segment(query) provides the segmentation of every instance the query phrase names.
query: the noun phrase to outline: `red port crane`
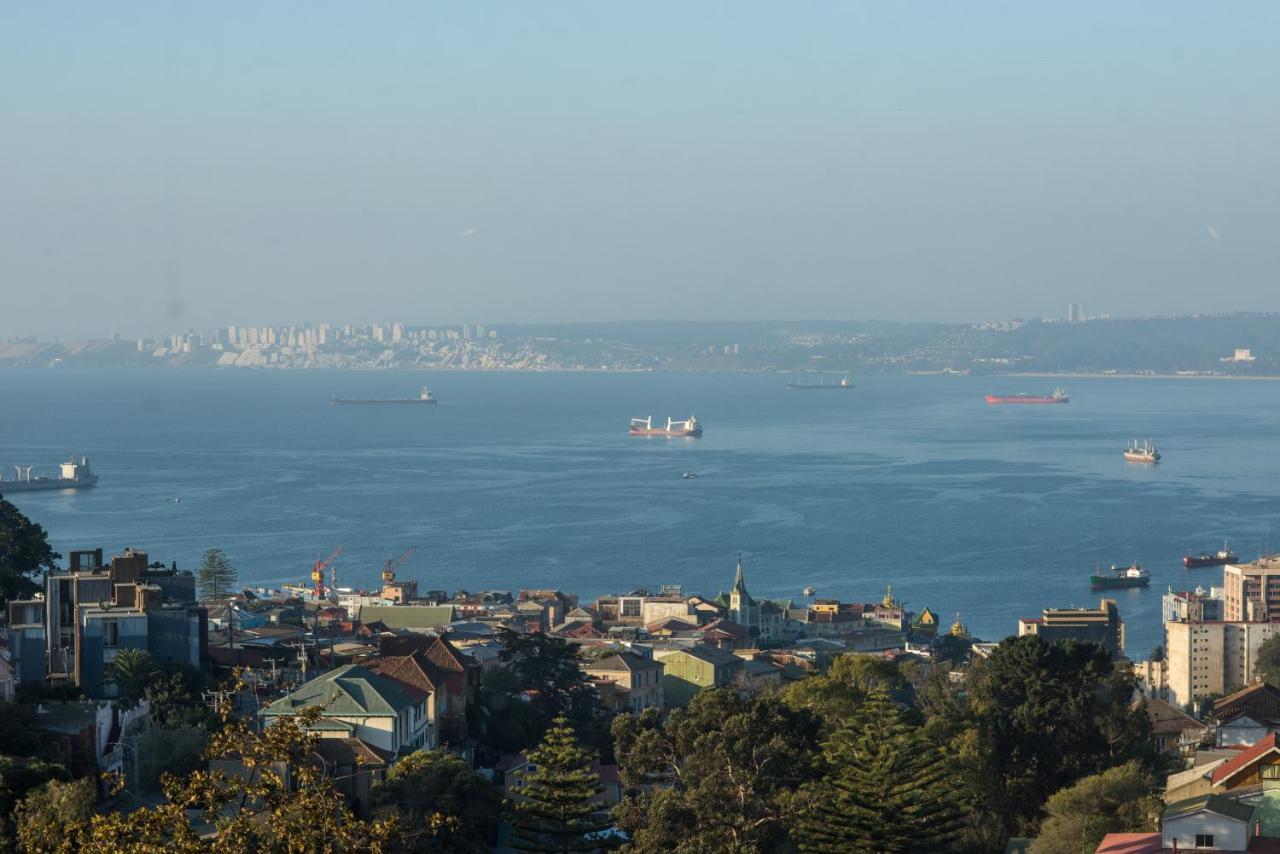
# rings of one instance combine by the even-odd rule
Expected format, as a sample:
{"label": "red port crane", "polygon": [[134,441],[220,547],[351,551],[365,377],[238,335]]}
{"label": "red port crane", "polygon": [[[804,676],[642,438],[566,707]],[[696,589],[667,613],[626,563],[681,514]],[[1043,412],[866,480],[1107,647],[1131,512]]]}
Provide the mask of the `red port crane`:
{"label": "red port crane", "polygon": [[324,599],[326,594],[326,588],[324,582],[324,571],[330,567],[343,552],[343,547],[339,546],[325,560],[317,560],[311,573],[311,579],[313,583],[315,594],[317,599]]}
{"label": "red port crane", "polygon": [[385,567],[381,575],[384,585],[389,585],[395,581],[395,570],[401,565],[415,552],[417,547],[413,546],[402,553],[399,557],[394,560],[388,559]]}

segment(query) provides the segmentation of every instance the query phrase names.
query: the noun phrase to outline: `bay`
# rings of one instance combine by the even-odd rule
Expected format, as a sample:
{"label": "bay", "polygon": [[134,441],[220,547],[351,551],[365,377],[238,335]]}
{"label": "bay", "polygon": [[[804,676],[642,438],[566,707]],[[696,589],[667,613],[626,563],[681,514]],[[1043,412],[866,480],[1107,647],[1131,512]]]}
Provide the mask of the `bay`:
{"label": "bay", "polygon": [[[80,492],[16,493],[9,498],[48,530],[56,549],[142,547],[156,559],[194,568],[205,548],[223,547],[251,585],[303,582],[313,561],[341,545],[339,584],[374,588],[383,561],[414,545],[419,549],[400,571],[430,589],[561,588],[588,597],[670,582],[710,595],[730,586],[739,549],[753,595],[800,600],[810,584],[824,597],[876,601],[887,586],[914,611],[929,606],[949,624],[956,614],[983,639],[1000,639],[1045,607],[1098,604],[1086,578],[1095,567],[1139,561],[1153,574],[1150,589],[1112,592],[1126,621],[1130,656],[1143,657],[1161,640],[1160,595],[1166,590],[1221,583],[1221,569],[1185,570],[1180,556],[1230,542],[1248,559],[1267,548],[1278,518],[1280,383],[1171,379],[1071,379],[1066,406],[986,406],[986,391],[1049,393],[1055,381],[1031,378],[855,376],[855,391],[787,392],[782,377],[762,374],[7,370],[0,373],[0,461],[8,478],[17,463],[50,473],[69,454],[89,453],[101,484]],[[702,439],[632,438],[625,431],[630,416],[698,416],[707,431]],[[330,396],[415,396],[424,382],[437,394],[439,406],[329,406]],[[1156,439],[1166,460],[1155,467],[1124,463],[1119,452],[1130,438]]]}

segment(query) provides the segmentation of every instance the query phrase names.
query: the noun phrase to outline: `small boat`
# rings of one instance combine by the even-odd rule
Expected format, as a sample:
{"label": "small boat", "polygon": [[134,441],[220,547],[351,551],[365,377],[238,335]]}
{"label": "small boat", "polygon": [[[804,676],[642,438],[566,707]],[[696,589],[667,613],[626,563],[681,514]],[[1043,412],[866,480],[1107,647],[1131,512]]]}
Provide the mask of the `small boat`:
{"label": "small boat", "polygon": [[1090,576],[1091,589],[1097,590],[1142,587],[1146,587],[1150,580],[1149,573],[1136,562],[1129,567],[1121,568],[1113,565],[1109,574],[1101,574],[1101,570]]}
{"label": "small boat", "polygon": [[1184,555],[1183,562],[1186,568],[1196,568],[1220,566],[1237,562],[1238,556],[1224,543],[1223,548],[1218,550],[1214,553],[1203,552],[1198,556]]}
{"label": "small boat", "polygon": [[698,476],[698,474],[694,472],[685,472],[682,474],[682,478],[687,480],[690,479],[696,479]]}
{"label": "small boat", "polygon": [[1123,455],[1126,461],[1152,464],[1160,462],[1161,456],[1153,441],[1147,440],[1140,445],[1134,439],[1125,449]]}

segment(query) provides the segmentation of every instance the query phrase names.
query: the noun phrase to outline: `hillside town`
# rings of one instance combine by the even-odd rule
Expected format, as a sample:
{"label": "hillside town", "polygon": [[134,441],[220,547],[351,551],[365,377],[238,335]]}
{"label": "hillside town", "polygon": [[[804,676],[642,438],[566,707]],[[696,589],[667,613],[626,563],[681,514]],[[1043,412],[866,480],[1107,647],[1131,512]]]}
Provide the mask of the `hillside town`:
{"label": "hillside town", "polygon": [[[751,837],[746,850],[790,850],[798,838],[811,850],[1057,851],[1053,838],[1075,819],[1059,800],[1092,798],[1100,827],[1129,825],[1101,836],[1095,851],[1111,854],[1187,850],[1280,851],[1280,792],[1269,781],[1280,776],[1280,603],[1280,557],[1223,566],[1223,585],[1164,594],[1165,645],[1145,661],[1126,658],[1124,622],[1113,598],[1094,608],[1053,608],[1019,619],[1006,640],[986,643],[929,607],[908,612],[889,588],[863,602],[761,600],[749,592],[750,566],[726,561],[725,590],[695,594],[673,583],[582,600],[562,589],[428,591],[388,561],[377,591],[329,587],[321,560],[309,584],[274,590],[241,587],[227,556],[212,548],[198,567],[186,570],[133,547],[111,556],[99,547],[53,555],[39,530],[8,504],[0,558],[7,598],[0,638],[0,773],[10,794],[2,831],[11,846],[38,851],[50,832],[77,840],[73,849],[100,850],[107,815],[125,816],[114,840],[148,838],[159,813],[195,780],[253,781],[259,799],[275,784],[287,804],[307,785],[331,798],[338,829],[381,850],[541,850],[530,842],[572,835],[581,850],[684,850],[654,810],[684,809],[707,835],[695,850],[716,850],[716,821]],[[875,834],[853,815],[832,831],[821,793],[852,793],[839,763],[805,770],[805,743],[819,756],[883,726],[883,750],[934,753],[875,773],[927,779],[942,762],[972,761],[996,775],[989,790],[939,782],[914,795],[928,820],[880,830],[905,846],[863,849],[850,842]],[[699,787],[732,772],[741,738],[776,757],[777,771],[752,771],[751,797],[714,822],[699,811],[727,807]],[[203,820],[189,810],[164,839],[216,840],[229,826],[267,821],[260,806],[233,808],[226,799]],[[548,794],[574,779],[579,789],[576,818],[547,818]],[[1074,716],[1050,754],[1040,755],[1044,714]],[[48,813],[72,793],[81,817]],[[790,806],[784,791],[798,786],[809,806]],[[979,758],[961,759],[957,739],[970,739]],[[467,807],[446,796],[458,786],[470,792]],[[285,775],[260,779],[262,761]],[[683,773],[711,775],[695,786]]]}

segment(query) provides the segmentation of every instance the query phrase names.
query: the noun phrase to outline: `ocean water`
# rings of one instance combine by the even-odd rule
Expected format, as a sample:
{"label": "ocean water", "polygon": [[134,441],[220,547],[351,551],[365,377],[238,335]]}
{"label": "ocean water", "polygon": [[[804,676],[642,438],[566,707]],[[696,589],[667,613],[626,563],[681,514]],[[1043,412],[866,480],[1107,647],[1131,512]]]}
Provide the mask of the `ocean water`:
{"label": "ocean water", "polygon": [[[88,453],[102,482],[93,490],[10,495],[23,511],[46,527],[57,549],[142,547],[158,560],[193,568],[205,548],[224,548],[248,585],[304,581],[312,562],[340,545],[339,584],[373,587],[383,560],[418,546],[400,573],[431,589],[555,587],[590,596],[671,582],[708,595],[729,587],[741,549],[749,589],[757,596],[800,599],[806,585],[843,600],[877,600],[888,585],[912,610],[930,607],[948,624],[957,613],[981,638],[1000,639],[1045,607],[1097,604],[1086,578],[1095,567],[1139,561],[1153,573],[1150,589],[1112,592],[1126,621],[1130,655],[1143,656],[1160,641],[1160,595],[1167,589],[1221,583],[1220,569],[1184,570],[1180,556],[1230,542],[1247,558],[1266,548],[1280,519],[1280,387],[1278,383],[1143,379],[1075,379],[1065,384],[1073,399],[1068,406],[990,407],[981,398],[987,392],[1049,392],[1052,379],[858,376],[854,392],[786,392],[782,377],[765,375],[11,370],[0,372],[0,465],[35,464],[49,474],[71,453]],[[702,439],[633,438],[625,432],[630,416],[699,416],[707,431]],[[329,406],[329,396],[414,396],[425,381],[441,400],[437,407]],[[1155,468],[1123,462],[1119,451],[1132,437],[1157,439],[1166,460]]]}

